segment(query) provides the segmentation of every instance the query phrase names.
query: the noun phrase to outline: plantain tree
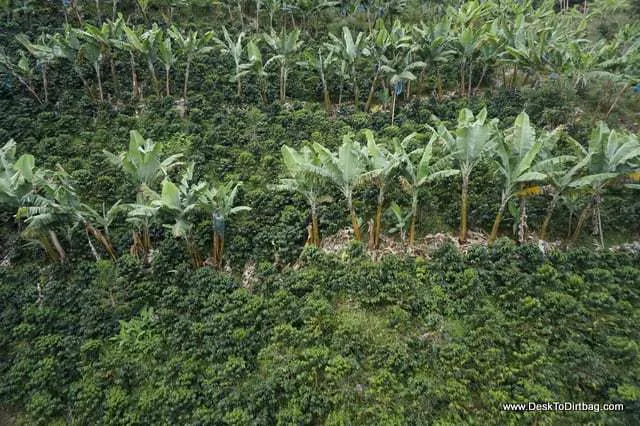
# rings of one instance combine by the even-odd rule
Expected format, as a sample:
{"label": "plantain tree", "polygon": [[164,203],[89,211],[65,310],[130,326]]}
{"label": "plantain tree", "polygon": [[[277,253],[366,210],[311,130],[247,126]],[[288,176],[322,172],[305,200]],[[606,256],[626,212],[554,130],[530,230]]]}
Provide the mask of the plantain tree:
{"label": "plantain tree", "polygon": [[335,60],[332,52],[327,53],[323,47],[321,47],[316,50],[309,49],[304,52],[304,56],[305,60],[298,62],[299,66],[316,71],[319,77],[323,92],[323,99],[325,110],[328,113],[331,109],[331,100],[326,76],[332,65]]}
{"label": "plantain tree", "polygon": [[58,58],[55,49],[55,45],[50,38],[42,34],[35,43],[32,43],[25,34],[16,34],[16,40],[27,49],[30,54],[35,58],[41,71],[42,77],[44,99],[44,103],[48,102],[48,69]]}
{"label": "plantain tree", "polygon": [[170,96],[170,78],[171,68],[175,65],[177,61],[177,57],[174,50],[173,50],[171,38],[167,36],[163,36],[163,37],[158,43],[158,59],[162,64],[164,68],[165,74],[165,94],[167,97]]}
{"label": "plantain tree", "polygon": [[363,32],[358,32],[355,38],[349,28],[343,26],[342,31],[342,39],[331,33],[328,34],[332,42],[324,44],[328,49],[333,52],[336,57],[340,59],[343,67],[342,72],[345,76],[348,74],[352,79],[354,99],[354,105],[357,110],[359,99],[359,93],[358,74],[356,71],[357,62],[363,55],[365,37]]}
{"label": "plantain tree", "polygon": [[234,62],[235,68],[234,73],[230,76],[230,81],[236,83],[236,94],[239,99],[242,93],[242,77],[248,73],[249,64],[243,62],[243,53],[244,49],[243,44],[244,32],[240,32],[237,36],[235,40],[229,34],[225,26],[222,27],[224,39],[214,38],[214,40],[220,49],[221,53],[231,56]]}
{"label": "plantain tree", "polygon": [[468,195],[471,173],[487,152],[495,146],[495,140],[497,119],[487,120],[487,111],[484,107],[475,117],[471,110],[465,108],[459,112],[456,129],[450,132],[441,122],[438,126],[437,133],[446,145],[455,168],[460,170],[462,184],[461,195],[461,206],[459,239],[461,243],[466,242],[468,229]]}
{"label": "plantain tree", "polygon": [[[373,237],[370,236],[371,245],[370,249],[376,249],[379,247],[382,224],[382,214],[386,191],[394,173],[402,161],[397,148],[395,152],[391,152],[383,146],[376,143],[373,133],[368,129],[364,129],[364,133],[367,141],[366,153],[365,157],[368,163],[369,172],[366,173],[367,179],[371,181],[378,191],[376,209],[376,213],[373,225]],[[409,140],[414,137],[415,133],[408,137]]]}
{"label": "plantain tree", "polygon": [[572,243],[576,240],[586,219],[590,214],[594,215],[595,230],[599,237],[599,246],[604,249],[604,241],[601,216],[601,206],[604,193],[607,187],[617,183],[618,179],[638,169],[634,163],[640,156],[640,143],[637,136],[629,133],[610,130],[604,122],[600,122],[592,132],[589,140],[587,154],[589,159],[586,168],[586,175],[571,182],[570,187],[583,189],[589,197],[589,201],[582,212],[572,238]]}
{"label": "plantain tree", "polygon": [[223,261],[226,224],[231,216],[243,211],[249,211],[252,209],[247,206],[235,206],[238,190],[242,183],[227,182],[229,183],[207,187],[202,191],[199,197],[199,206],[206,212],[211,215],[212,226],[213,230],[212,236],[211,257],[211,262],[214,267],[220,269],[224,266]]}
{"label": "plantain tree", "polygon": [[[487,243],[493,243],[497,237],[498,230],[507,204],[527,183],[544,181],[548,175],[534,169],[536,163],[543,148],[548,145],[554,145],[559,136],[559,128],[551,132],[545,132],[540,135],[536,135],[536,129],[531,125],[529,117],[525,112],[521,112],[516,118],[514,124],[502,134],[496,138],[495,152],[497,165],[497,169],[503,180],[503,186],[499,208]],[[524,211],[522,204],[520,212]],[[524,239],[522,234],[519,239]]]}
{"label": "plantain tree", "polygon": [[318,174],[327,178],[340,190],[346,200],[351,219],[354,236],[355,240],[361,240],[361,233],[358,219],[353,204],[353,192],[356,186],[364,179],[366,171],[366,163],[363,157],[361,146],[348,135],[344,135],[342,144],[339,148],[337,153],[332,152],[323,146],[317,143],[313,143],[313,148],[320,160],[321,166],[313,168]]}
{"label": "plantain tree", "polygon": [[[545,174],[547,184],[550,189],[551,198],[540,230],[539,237],[542,240],[546,240],[551,219],[555,210],[558,205],[571,191],[575,192],[578,191],[570,186],[579,176],[590,160],[588,152],[576,141],[572,138],[567,138],[576,148],[576,155],[562,156],[558,156],[552,161],[543,160],[534,166],[535,170]],[[572,164],[569,168],[566,166]]]}
{"label": "plantain tree", "polygon": [[153,188],[168,172],[181,164],[178,160],[182,155],[178,154],[162,159],[162,144],[154,142],[150,139],[144,139],[141,134],[133,129],[130,133],[129,149],[116,155],[108,151],[103,151],[109,162],[122,170],[136,187],[136,199],[135,204],[131,205],[131,210],[128,215],[130,221],[139,228],[134,233],[134,252],[141,255],[146,264],[151,248],[149,229],[151,220],[157,211],[157,207],[151,204],[152,199],[148,190]]}
{"label": "plantain tree", "polygon": [[447,157],[438,158],[434,153],[434,145],[439,138],[434,134],[427,145],[423,148],[417,149],[411,152],[407,152],[406,148],[413,135],[405,138],[399,146],[401,152],[402,168],[401,185],[410,194],[412,199],[410,215],[411,219],[409,230],[409,245],[413,246],[415,241],[416,227],[418,211],[419,197],[421,188],[437,179],[456,175],[461,172],[456,169],[448,168]]}
{"label": "plantain tree", "polygon": [[185,71],[183,91],[183,98],[186,105],[188,103],[187,92],[189,79],[190,67],[193,60],[210,52],[214,48],[208,44],[214,36],[213,32],[209,31],[200,36],[197,31],[191,31],[185,34],[181,32],[173,25],[168,31],[169,34],[176,43],[178,47],[180,55],[184,58],[185,66]]}
{"label": "plantain tree", "polygon": [[273,187],[274,189],[299,193],[307,202],[309,206],[311,215],[311,226],[308,240],[312,245],[319,246],[321,242],[318,219],[318,206],[329,198],[321,193],[323,178],[314,171],[321,166],[317,154],[307,147],[305,147],[298,151],[286,145],[281,148],[284,166],[286,170],[286,177],[280,178],[279,184]]}
{"label": "plantain tree", "polygon": [[152,193],[152,206],[168,211],[175,223],[163,225],[170,230],[175,238],[184,239],[187,247],[187,251],[195,268],[202,266],[202,257],[193,232],[194,225],[189,219],[189,215],[200,207],[200,203],[199,199],[202,193],[206,188],[206,183],[202,182],[195,184],[191,183],[193,177],[194,165],[192,162],[185,170],[178,185],[174,183],[167,177],[163,180],[160,194]]}
{"label": "plantain tree", "polygon": [[287,80],[294,54],[298,52],[303,43],[300,39],[300,30],[294,30],[288,33],[283,29],[279,35],[274,32],[270,34],[263,34],[263,38],[275,55],[268,61],[274,61],[279,63],[280,67],[279,77],[280,101],[284,102],[286,98]]}
{"label": "plantain tree", "polygon": [[0,204],[13,208],[17,208],[20,204],[21,198],[31,190],[35,171],[35,158],[30,154],[24,154],[16,159],[16,144],[14,140],[9,140],[0,150]]}

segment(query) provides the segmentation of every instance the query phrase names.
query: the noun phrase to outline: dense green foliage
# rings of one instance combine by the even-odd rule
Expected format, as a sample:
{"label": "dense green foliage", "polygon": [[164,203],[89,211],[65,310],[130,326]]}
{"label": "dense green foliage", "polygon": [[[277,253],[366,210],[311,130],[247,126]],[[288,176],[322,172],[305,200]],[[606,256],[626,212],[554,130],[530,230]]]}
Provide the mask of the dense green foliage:
{"label": "dense green foliage", "polygon": [[[575,251],[542,255],[536,246],[515,247],[509,241],[501,240],[490,249],[479,247],[462,256],[452,245],[439,249],[429,261],[391,257],[373,264],[356,243],[340,256],[323,254],[313,248],[304,252],[299,267],[278,271],[267,263],[258,264],[253,278],[244,284],[206,267],[193,272],[176,262],[176,246],[164,244],[151,270],[144,271],[133,258],[125,257],[116,262],[81,263],[72,269],[53,265],[46,269],[2,270],[3,327],[2,399],[10,404],[25,405],[29,424],[50,424],[57,419],[75,424],[433,424],[481,423],[486,424],[582,424],[588,420],[606,424],[636,424],[640,419],[640,353],[637,323],[640,318],[640,259],[635,255]],[[512,413],[500,411],[503,403],[535,401],[623,402],[624,412]],[[40,296],[34,286],[16,286],[12,283],[32,281],[31,275],[38,276]]]}
{"label": "dense green foliage", "polygon": [[[60,1],[0,0],[0,401],[0,424],[14,417],[19,424],[325,424],[329,425],[482,424],[640,424],[640,260],[638,253],[640,198],[640,33],[635,2],[443,1],[64,0]],[[624,412],[505,412],[502,403],[563,401],[624,404]],[[457,235],[461,244],[438,247],[442,234]],[[331,246],[337,234],[360,240]],[[635,240],[630,251],[615,247]]]}

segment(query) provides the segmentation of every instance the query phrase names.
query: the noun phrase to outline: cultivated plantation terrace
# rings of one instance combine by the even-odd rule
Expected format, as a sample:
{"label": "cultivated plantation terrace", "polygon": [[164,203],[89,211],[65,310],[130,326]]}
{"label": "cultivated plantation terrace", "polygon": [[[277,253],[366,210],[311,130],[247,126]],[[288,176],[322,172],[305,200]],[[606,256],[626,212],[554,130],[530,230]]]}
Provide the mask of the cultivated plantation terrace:
{"label": "cultivated plantation terrace", "polygon": [[366,0],[0,0],[0,425],[383,425],[639,425],[640,417],[640,1],[498,0],[470,1]]}

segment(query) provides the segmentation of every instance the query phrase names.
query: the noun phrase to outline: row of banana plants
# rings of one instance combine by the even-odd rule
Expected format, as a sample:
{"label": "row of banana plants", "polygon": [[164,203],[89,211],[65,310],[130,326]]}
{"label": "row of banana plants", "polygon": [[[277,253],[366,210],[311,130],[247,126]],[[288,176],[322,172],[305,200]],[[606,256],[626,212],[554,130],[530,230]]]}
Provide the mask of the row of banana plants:
{"label": "row of banana plants", "polygon": [[[311,219],[308,243],[319,245],[318,205],[327,199],[327,182],[336,187],[346,201],[355,239],[362,239],[361,223],[353,204],[354,189],[368,185],[377,189],[376,214],[370,221],[369,247],[379,247],[382,227],[382,215],[389,187],[397,183],[411,196],[410,211],[406,215],[394,201],[390,208],[398,220],[403,242],[407,219],[409,246],[415,243],[420,194],[435,180],[456,176],[461,181],[460,242],[466,242],[468,234],[469,189],[474,170],[481,161],[492,164],[502,188],[498,211],[489,238],[489,244],[497,238],[503,216],[508,205],[518,200],[518,241],[523,242],[527,239],[526,202],[530,196],[546,194],[551,198],[538,237],[546,240],[553,212],[565,197],[587,197],[588,201],[580,215],[571,240],[575,241],[588,217],[593,216],[600,245],[604,246],[601,213],[603,195],[609,187],[624,185],[630,188],[640,188],[634,181],[640,180],[640,142],[635,134],[610,129],[602,122],[598,124],[584,145],[570,137],[561,127],[548,131],[536,129],[525,112],[520,113],[511,127],[503,131],[499,129],[497,119],[489,120],[485,108],[476,115],[464,108],[459,114],[456,127],[450,130],[441,122],[435,128],[429,127],[431,134],[427,145],[411,150],[414,133],[399,141],[395,139],[386,144],[377,143],[371,130],[362,131],[367,144],[361,144],[351,135],[346,135],[336,153],[317,143],[298,150],[286,145],[281,148],[286,174],[276,188],[300,193],[310,206]],[[571,147],[569,154],[560,153],[558,142],[562,136]]]}
{"label": "row of banana plants", "polygon": [[[152,254],[151,227],[159,222],[175,237],[184,241],[193,266],[198,267],[205,264],[218,268],[223,268],[223,254],[226,223],[232,215],[250,208],[234,205],[240,184],[231,182],[215,185],[205,181],[193,182],[194,165],[182,163],[180,154],[162,157],[163,144],[144,138],[136,131],[131,131],[128,150],[115,154],[105,151],[106,159],[120,169],[135,188],[135,201],[124,203],[120,200],[108,208],[104,203],[100,212],[82,201],[69,174],[60,165],[55,171],[36,167],[35,157],[28,153],[16,158],[16,142],[10,141],[0,149],[0,160],[2,165],[0,181],[0,203],[6,208],[16,211],[15,219],[26,224],[22,234],[24,238],[41,246],[52,260],[63,262],[68,258],[59,234],[67,235],[70,245],[74,229],[81,228],[84,232],[92,254],[99,261],[102,251],[115,260],[118,255],[111,241],[110,227],[118,217],[124,215],[132,228],[130,253],[138,257],[147,265]],[[194,216],[196,212],[208,215],[211,221],[212,232],[210,256],[204,258],[194,238]],[[182,169],[179,175],[176,169]],[[172,176],[178,176],[176,182]]]}
{"label": "row of banana plants", "polygon": [[[43,34],[34,41],[21,34],[16,37],[30,55],[31,59],[22,51],[9,54],[0,51],[0,69],[12,75],[40,102],[48,101],[48,71],[52,66],[71,67],[87,89],[91,91],[86,65],[92,69],[97,86],[93,96],[105,101],[104,69],[111,73],[112,101],[121,98],[117,67],[129,67],[131,76],[130,92],[133,99],[143,97],[143,87],[150,87],[155,96],[170,95],[172,75],[179,64],[183,74],[182,95],[186,103],[190,71],[194,62],[209,63],[211,57],[229,57],[233,62],[224,78],[235,85],[238,99],[243,97],[242,86],[250,74],[257,86],[263,103],[267,103],[269,83],[277,75],[279,101],[286,101],[289,75],[296,68],[316,74],[326,109],[330,109],[337,90],[337,105],[342,104],[345,90],[351,90],[354,107],[369,111],[373,106],[377,93],[383,108],[390,108],[393,123],[397,97],[427,94],[442,95],[444,88],[454,88],[460,96],[470,96],[484,85],[499,85],[511,88],[538,84],[544,79],[566,77],[577,87],[585,87],[593,80],[605,80],[615,85],[622,95],[639,78],[640,50],[637,26],[623,26],[611,41],[590,42],[586,37],[588,18],[580,15],[556,14],[550,5],[534,8],[528,3],[501,7],[492,1],[480,3],[467,1],[458,8],[448,8],[446,14],[433,22],[411,25],[397,21],[387,25],[381,18],[367,32],[343,26],[341,34],[328,33],[308,40],[299,28],[267,33],[250,30],[231,33],[224,26],[217,32],[182,31],[175,26],[164,28],[156,24],[145,26],[130,26],[122,16],[96,26],[86,22],[81,29],[67,25],[63,33]],[[369,87],[366,103],[360,106],[362,87]],[[164,72],[164,90],[162,90],[157,67]],[[37,89],[33,81],[40,74],[42,89]],[[148,84],[140,82],[143,71],[149,77]],[[615,106],[618,95],[610,106],[609,113]]]}

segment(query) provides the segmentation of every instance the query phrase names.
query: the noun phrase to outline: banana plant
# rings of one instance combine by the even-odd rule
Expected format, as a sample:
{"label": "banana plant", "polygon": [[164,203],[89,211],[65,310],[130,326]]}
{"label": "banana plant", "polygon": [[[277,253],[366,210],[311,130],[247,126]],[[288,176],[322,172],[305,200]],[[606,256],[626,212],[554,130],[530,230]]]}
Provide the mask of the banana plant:
{"label": "banana plant", "polygon": [[95,34],[89,31],[76,30],[78,37],[82,42],[79,51],[80,56],[87,60],[92,66],[96,75],[98,87],[99,97],[100,101],[104,101],[104,94],[102,82],[102,76],[101,72],[102,62],[104,58],[101,39],[95,36]]}
{"label": "banana plant", "polygon": [[319,47],[317,51],[313,50],[306,50],[304,53],[305,60],[297,63],[299,66],[316,71],[318,74],[322,86],[324,107],[326,112],[330,112],[331,108],[331,100],[327,82],[326,75],[330,69],[335,59],[332,52],[327,53],[323,47]]}
{"label": "banana plant", "polygon": [[103,152],[109,162],[123,171],[136,186],[136,201],[128,215],[129,222],[133,223],[140,229],[139,233],[134,232],[134,251],[140,254],[146,264],[151,248],[151,244],[149,230],[150,222],[157,212],[157,208],[151,204],[149,197],[149,191],[161,178],[166,176],[168,172],[182,164],[178,161],[182,155],[178,154],[162,159],[162,144],[154,142],[150,139],[144,139],[141,134],[133,129],[130,133],[129,149],[117,155],[105,150]]}
{"label": "banana plant", "polygon": [[243,43],[243,39],[245,36],[245,32],[240,32],[237,36],[235,40],[229,34],[225,26],[222,27],[224,39],[214,38],[214,40],[219,47],[221,52],[226,55],[229,55],[233,58],[235,66],[235,70],[230,79],[231,82],[235,82],[237,87],[236,94],[239,99],[242,93],[242,78],[249,72],[248,69],[250,65],[243,62],[243,54],[244,50]]}
{"label": "banana plant", "polygon": [[438,140],[438,136],[434,133],[429,142],[424,148],[420,148],[410,152],[406,151],[408,144],[416,134],[408,135],[398,146],[401,156],[402,166],[401,187],[405,189],[411,196],[412,200],[411,207],[411,221],[409,229],[409,245],[413,247],[415,240],[420,190],[426,185],[438,179],[454,176],[461,172],[457,169],[448,168],[447,157],[438,158],[434,153],[434,145]]}
{"label": "banana plant", "polygon": [[264,62],[256,39],[253,39],[248,42],[246,46],[249,66],[252,71],[256,76],[258,83],[261,99],[263,104],[267,105],[267,82],[270,75],[268,69],[270,62],[277,57],[271,57],[268,61]]}
{"label": "banana plant", "polygon": [[235,206],[238,190],[242,183],[227,182],[229,183],[211,186],[203,191],[199,198],[199,203],[202,209],[211,215],[213,231],[212,236],[211,261],[213,266],[220,269],[224,266],[223,260],[226,224],[231,216],[244,211],[249,211],[252,209],[247,206]]}
{"label": "banana plant", "polygon": [[352,80],[354,99],[354,105],[357,110],[359,99],[359,92],[358,75],[356,71],[357,62],[363,55],[365,37],[363,32],[358,32],[355,38],[349,28],[343,26],[342,31],[342,39],[331,33],[328,34],[332,41],[324,45],[342,60],[349,73]]}
{"label": "banana plant", "polygon": [[569,186],[573,188],[580,188],[586,191],[589,196],[590,200],[582,212],[571,241],[575,242],[588,215],[594,214],[596,232],[599,236],[599,246],[604,249],[604,241],[601,216],[601,206],[604,192],[607,187],[613,185],[622,176],[634,171],[634,163],[640,156],[640,142],[637,136],[632,134],[609,129],[605,122],[600,122],[590,135],[587,154],[589,158],[586,169],[587,175],[575,180]]}
{"label": "banana plant", "polygon": [[462,183],[461,198],[461,213],[459,241],[464,244],[467,240],[468,204],[468,193],[471,174],[476,166],[495,145],[495,138],[497,131],[497,119],[487,120],[487,111],[484,107],[475,117],[471,110],[465,108],[460,111],[457,122],[457,126],[452,134],[443,124],[439,124],[437,131],[439,137],[446,145],[456,169],[460,170]]}
{"label": "banana plant", "polygon": [[322,195],[321,191],[323,178],[314,172],[320,165],[318,155],[306,146],[299,151],[286,145],[281,148],[284,166],[286,170],[286,177],[280,178],[280,183],[273,188],[277,190],[299,193],[308,203],[311,215],[311,226],[308,241],[313,245],[320,246],[321,240],[319,231],[318,214],[318,208],[321,203],[329,200],[329,197]]}
{"label": "banana plant", "polygon": [[20,58],[17,62],[14,62],[4,51],[0,46],[0,69],[10,74],[21,83],[39,104],[43,104],[42,100],[37,93],[31,82],[34,76],[34,72],[29,63],[29,61],[23,53],[21,53]]}
{"label": "banana plant", "polygon": [[162,64],[164,68],[165,74],[165,94],[167,97],[170,96],[170,78],[171,68],[175,65],[177,61],[177,57],[172,47],[172,42],[170,37],[165,37],[158,43],[158,59]]}
{"label": "banana plant", "polygon": [[12,208],[17,208],[20,204],[21,198],[31,190],[35,171],[35,158],[30,154],[23,154],[16,159],[16,142],[12,139],[3,146],[0,150],[0,204]]}
{"label": "banana plant", "polygon": [[[499,134],[495,148],[497,159],[497,170],[502,176],[503,186],[500,205],[488,241],[489,245],[495,241],[504,212],[509,202],[527,183],[544,181],[548,175],[534,169],[535,164],[544,146],[555,143],[559,137],[559,128],[552,132],[546,132],[541,135],[536,135],[536,130],[530,123],[529,117],[525,112],[521,112],[517,117],[512,127],[506,130],[503,135]],[[522,204],[519,211],[524,214]],[[520,235],[519,239],[523,242],[524,236]]]}
{"label": "banana plant", "polygon": [[411,39],[397,21],[389,32],[385,26],[383,20],[379,19],[376,24],[376,27],[365,40],[365,46],[362,51],[363,55],[369,57],[375,62],[374,67],[374,73],[371,82],[369,93],[364,110],[366,113],[370,110],[373,100],[377,83],[379,78],[383,72],[383,66],[387,66],[391,64],[397,50],[409,48]]}
{"label": "banana plant", "polygon": [[401,64],[403,69],[399,69],[383,66],[385,72],[389,78],[389,85],[392,91],[392,107],[391,124],[394,125],[395,121],[395,115],[396,101],[397,97],[405,88],[406,83],[412,81],[416,80],[417,77],[411,72],[411,70],[424,67],[425,63],[418,61],[407,64]]}
{"label": "banana plant", "polygon": [[423,23],[419,26],[414,26],[412,33],[414,39],[413,43],[418,46],[417,55],[425,65],[420,72],[419,80],[422,81],[427,71],[428,70],[436,75],[436,79],[439,85],[441,80],[440,71],[441,65],[447,63],[453,56],[457,52],[449,48],[449,40],[451,36],[451,25],[449,20],[444,20],[433,25],[426,25]]}
{"label": "banana plant", "polygon": [[143,32],[139,39],[143,46],[141,52],[146,59],[147,63],[147,67],[151,75],[156,96],[160,96],[159,82],[155,68],[155,64],[158,60],[159,50],[159,45],[162,43],[163,31],[154,23],[151,28]]}
{"label": "banana plant", "polygon": [[22,235],[26,238],[36,241],[42,246],[52,259],[63,262],[66,258],[66,254],[57,237],[56,228],[65,225],[71,225],[72,229],[81,225],[86,235],[88,244],[96,260],[100,260],[100,256],[92,241],[91,236],[102,245],[107,253],[115,260],[116,254],[107,236],[93,224],[93,210],[81,201],[72,185],[69,175],[59,165],[57,171],[44,170],[37,173],[37,178],[34,182],[33,190],[24,196],[15,218],[19,220],[24,218],[27,226]]}
{"label": "banana plant", "polygon": [[54,46],[50,38],[42,34],[35,43],[32,43],[25,34],[18,34],[15,38],[20,44],[24,46],[27,50],[36,60],[41,70],[43,87],[44,101],[46,104],[48,101],[48,69],[58,58],[55,53]]}
{"label": "banana plant", "polygon": [[[396,148],[396,152],[391,152],[383,146],[376,143],[375,138],[371,130],[365,128],[363,131],[367,141],[365,157],[368,161],[369,172],[366,173],[367,179],[371,181],[378,191],[376,209],[376,213],[373,225],[373,235],[370,239],[371,244],[370,249],[378,249],[380,242],[380,238],[382,227],[382,219],[383,207],[385,200],[386,191],[393,174],[401,163],[401,159],[400,154]],[[412,134],[409,139],[416,135]]]}
{"label": "banana plant", "polygon": [[161,193],[152,195],[152,206],[168,211],[174,220],[173,224],[163,226],[171,230],[172,234],[175,238],[184,239],[187,247],[187,251],[195,268],[202,266],[202,258],[200,251],[193,234],[194,224],[189,221],[189,214],[200,207],[200,203],[199,199],[202,193],[206,188],[206,183],[202,182],[195,184],[190,183],[193,178],[194,164],[190,163],[186,168],[181,177],[179,185],[174,184],[167,176],[163,179]]}
{"label": "banana plant", "polygon": [[300,39],[300,30],[294,30],[288,33],[283,29],[278,36],[274,31],[269,35],[263,33],[263,38],[267,44],[276,55],[269,60],[277,61],[280,65],[279,88],[280,86],[280,101],[283,102],[286,100],[286,93],[288,73],[290,70],[290,65],[294,55],[301,47],[304,43]]}
{"label": "banana plant", "polygon": [[366,171],[366,165],[365,160],[362,155],[362,150],[360,145],[352,139],[350,135],[344,135],[342,144],[339,148],[337,153],[332,152],[317,142],[313,144],[313,148],[320,160],[321,166],[313,168],[318,174],[327,178],[341,191],[346,200],[351,219],[354,236],[355,240],[361,240],[361,234],[359,222],[353,204],[353,192],[356,186],[363,181]]}
{"label": "banana plant", "polygon": [[392,229],[391,232],[395,230],[399,232],[401,240],[403,247],[405,247],[406,243],[407,236],[406,235],[407,225],[412,215],[411,211],[405,212],[395,201],[390,204],[389,210],[393,215],[395,219],[396,223],[396,228]]}
{"label": "banana plant", "polygon": [[196,31],[191,31],[186,34],[181,33],[174,25],[169,30],[169,34],[178,45],[180,53],[184,58],[185,62],[185,72],[183,92],[183,97],[185,104],[188,104],[187,94],[189,78],[190,66],[193,60],[201,56],[208,54],[213,48],[209,43],[215,34],[210,31],[205,33],[201,36]]}
{"label": "banana plant", "polygon": [[[546,240],[548,233],[548,229],[554,212],[559,203],[567,196],[569,191],[577,191],[571,188],[571,184],[577,179],[590,160],[590,155],[580,144],[572,138],[566,137],[576,149],[574,151],[576,155],[558,156],[548,160],[543,160],[534,166],[534,170],[544,173],[546,176],[546,180],[551,189],[551,198],[540,230],[539,239]],[[567,169],[566,164],[575,163]]]}

